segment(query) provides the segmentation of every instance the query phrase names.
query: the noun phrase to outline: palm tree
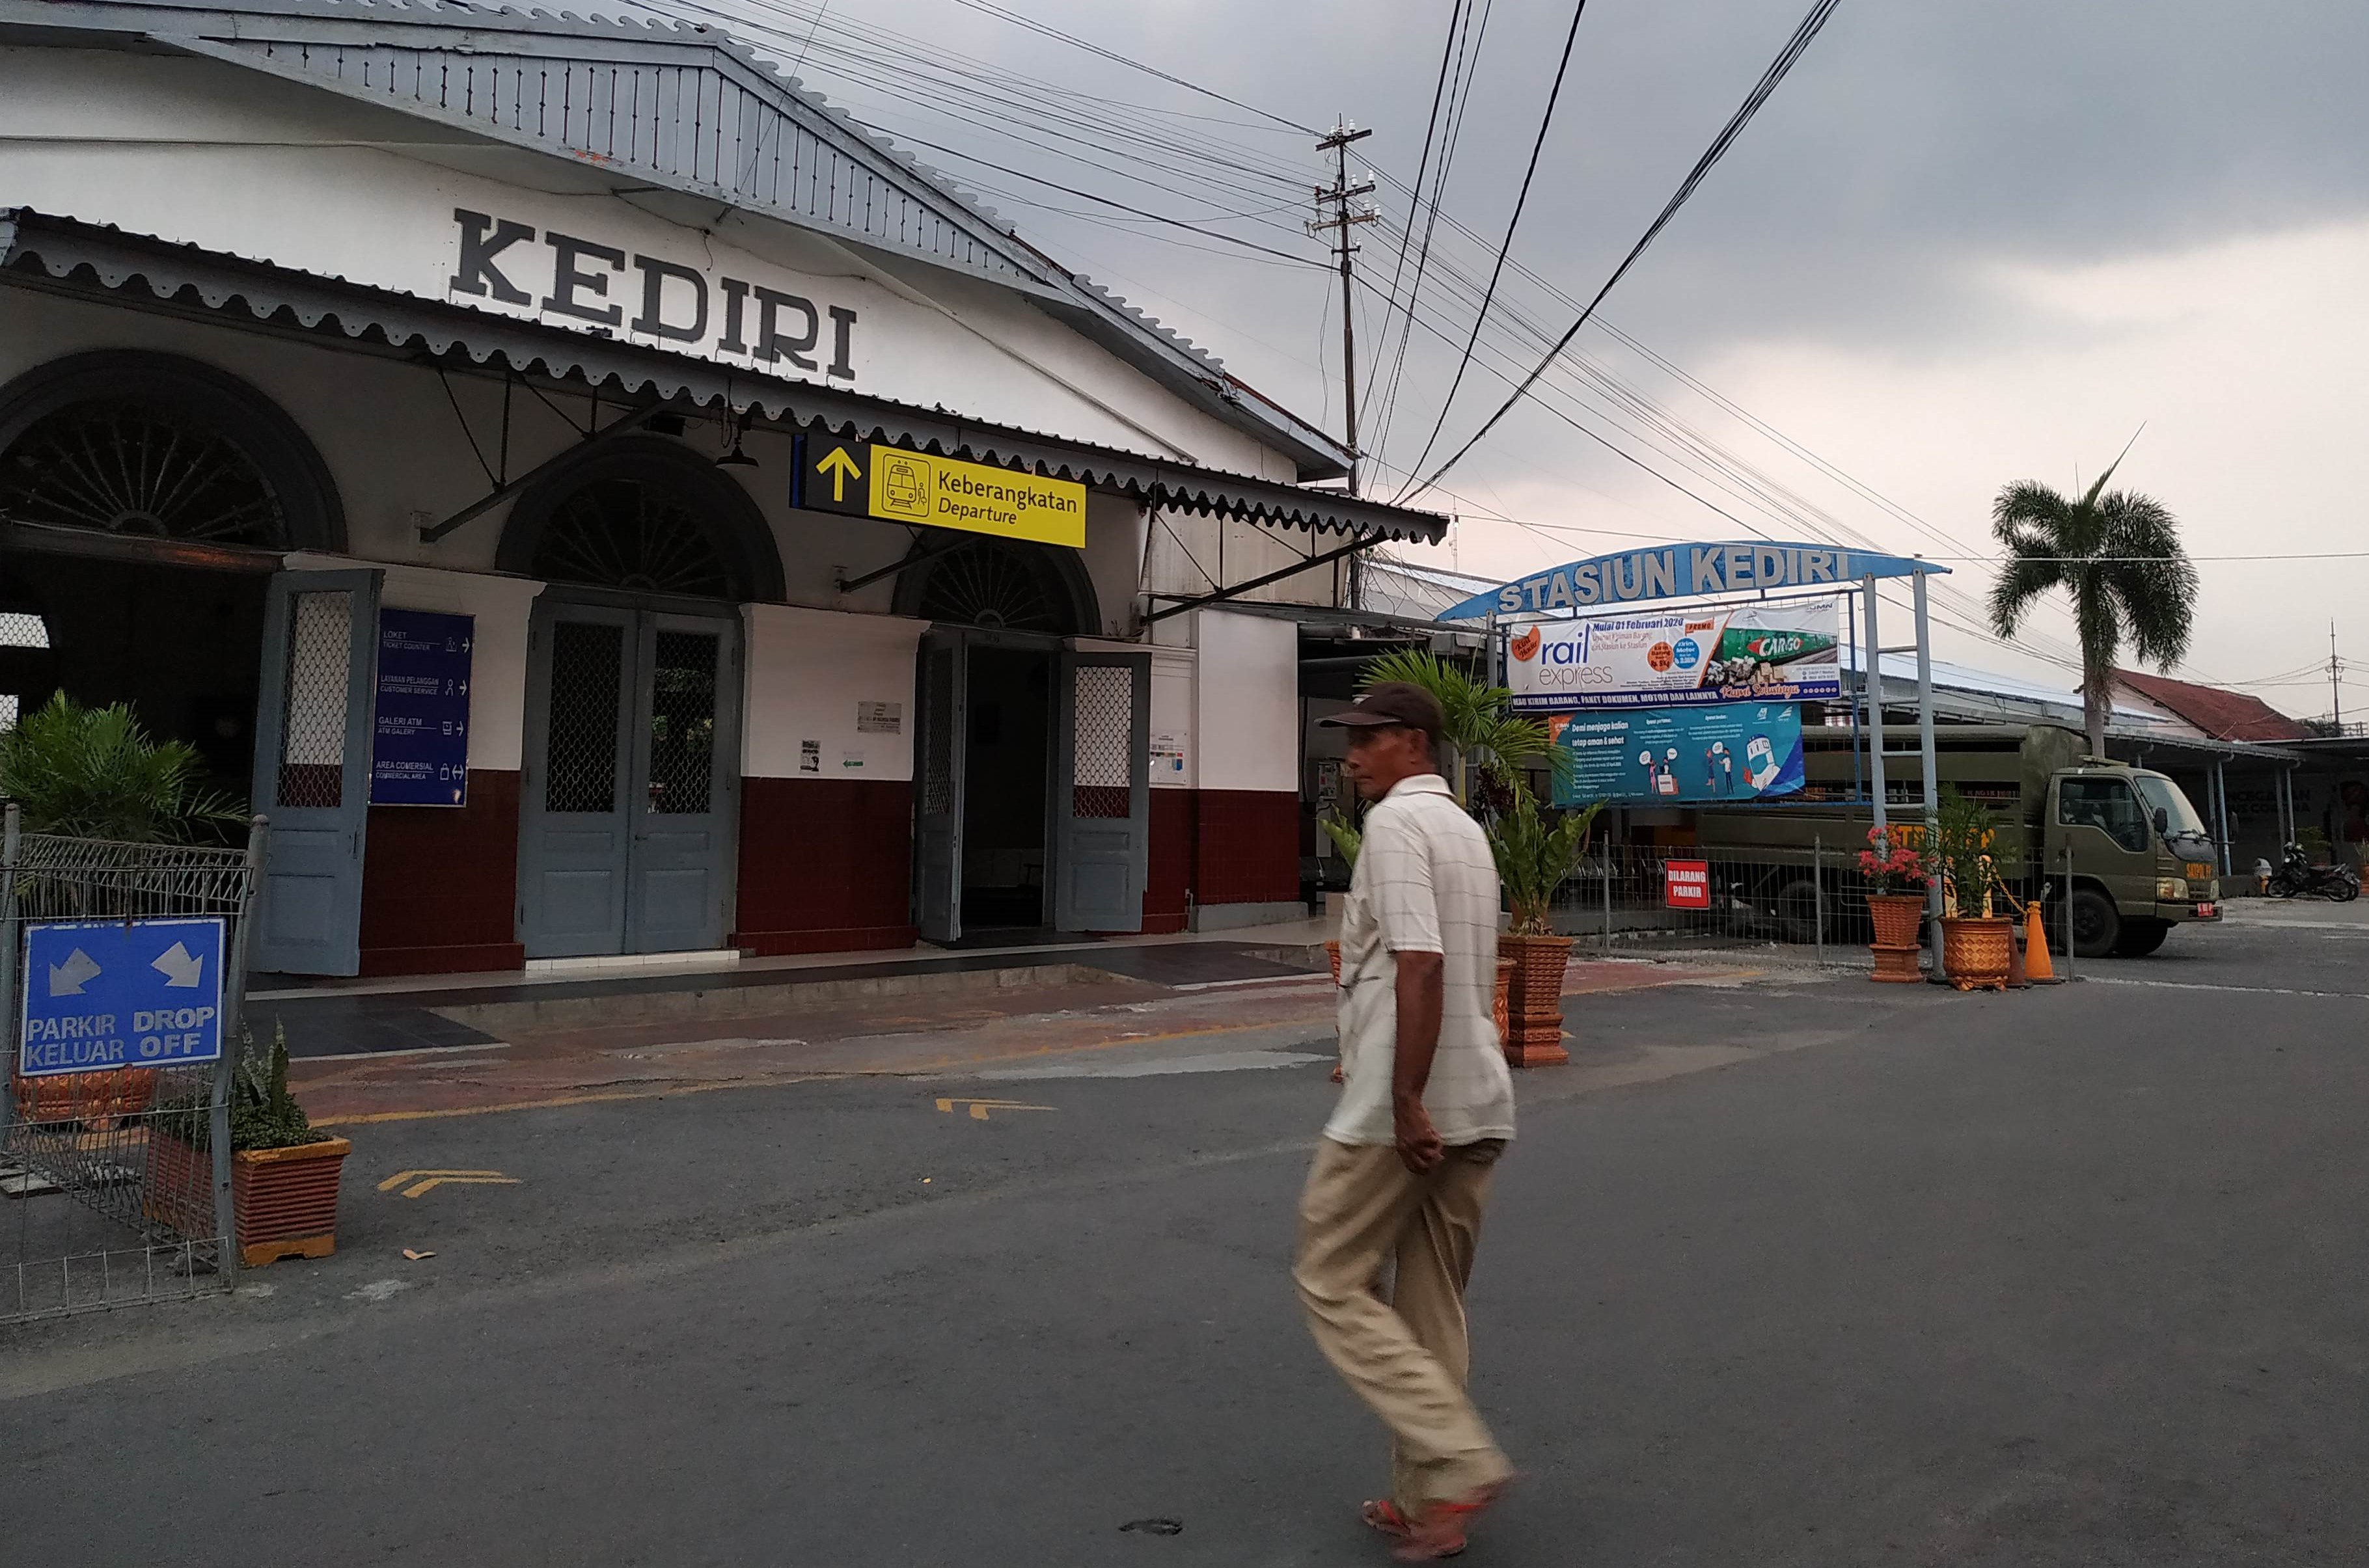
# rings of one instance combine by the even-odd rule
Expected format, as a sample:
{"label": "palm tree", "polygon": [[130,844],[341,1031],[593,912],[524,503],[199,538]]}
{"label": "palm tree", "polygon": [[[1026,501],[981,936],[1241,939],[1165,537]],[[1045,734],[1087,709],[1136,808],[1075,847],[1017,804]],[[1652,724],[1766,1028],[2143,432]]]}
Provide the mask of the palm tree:
{"label": "palm tree", "polygon": [[1476,678],[1464,668],[1425,649],[1401,649],[1375,658],[1365,669],[1357,683],[1361,690],[1387,681],[1420,686],[1440,701],[1446,721],[1444,739],[1450,756],[1443,760],[1453,769],[1449,780],[1459,804],[1471,809],[1471,765],[1511,784],[1524,767],[1543,767],[1559,773],[1568,768],[1567,756],[1553,746],[1545,722],[1512,714],[1510,691]]}
{"label": "palm tree", "polygon": [[1993,504],[1994,534],[2008,551],[1990,595],[1990,619],[1999,634],[2012,637],[2035,601],[2051,589],[2064,588],[2072,600],[2082,655],[2085,719],[2090,755],[2104,756],[2106,724],[2118,655],[2126,638],[2140,657],[2167,669],[2185,655],[2199,578],[2179,539],[2177,521],[2165,506],[2148,495],[2128,491],[2104,492],[2117,461],[2076,501],[2036,481],[2005,486]]}

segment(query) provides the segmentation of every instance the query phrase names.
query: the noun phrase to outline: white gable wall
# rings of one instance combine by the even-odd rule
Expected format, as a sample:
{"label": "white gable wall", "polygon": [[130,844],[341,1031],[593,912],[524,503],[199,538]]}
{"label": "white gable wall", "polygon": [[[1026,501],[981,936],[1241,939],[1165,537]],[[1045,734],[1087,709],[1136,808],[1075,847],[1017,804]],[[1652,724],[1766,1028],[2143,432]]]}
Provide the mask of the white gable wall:
{"label": "white gable wall", "polygon": [[[756,364],[721,350],[725,277],[853,312],[846,363],[853,376],[829,375],[834,324],[822,321],[814,381],[923,407],[1230,472],[1289,481],[1290,460],[1198,410],[1007,289],[900,258],[893,261],[782,223],[726,212],[706,230],[659,217],[564,159],[459,142],[443,127],[212,62],[59,49],[0,48],[0,207],[19,205],[305,271],[585,331],[594,325],[551,306],[561,260],[552,233],[624,253],[623,271],[579,254],[576,266],[606,283],[561,291],[588,309],[622,306],[616,336],[635,341],[644,279],[632,257],[649,256],[706,278],[710,317],[703,342],[662,344],[727,364]],[[532,301],[524,307],[453,289],[464,238],[456,210],[526,225],[535,233],[499,251],[492,264]],[[674,284],[675,308],[688,310],[688,285]],[[765,373],[805,375],[782,360]]]}

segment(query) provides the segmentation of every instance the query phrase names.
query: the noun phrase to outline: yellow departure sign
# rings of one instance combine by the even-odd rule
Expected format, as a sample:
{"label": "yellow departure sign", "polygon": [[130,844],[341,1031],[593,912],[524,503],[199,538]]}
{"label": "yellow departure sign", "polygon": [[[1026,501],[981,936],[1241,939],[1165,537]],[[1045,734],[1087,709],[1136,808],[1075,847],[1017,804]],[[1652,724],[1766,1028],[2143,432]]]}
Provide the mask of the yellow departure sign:
{"label": "yellow departure sign", "polygon": [[1085,485],[1075,482],[1042,478],[1015,470],[920,453],[897,447],[810,436],[802,442],[799,506],[806,508],[923,526],[938,527],[1082,549],[1085,541]]}

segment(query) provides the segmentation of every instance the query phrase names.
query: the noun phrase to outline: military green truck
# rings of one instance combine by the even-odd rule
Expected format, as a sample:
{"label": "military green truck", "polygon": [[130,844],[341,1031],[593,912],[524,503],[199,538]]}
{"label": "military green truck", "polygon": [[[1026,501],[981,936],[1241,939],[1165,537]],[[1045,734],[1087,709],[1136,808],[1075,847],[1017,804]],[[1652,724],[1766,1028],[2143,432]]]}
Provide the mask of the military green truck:
{"label": "military green truck", "polygon": [[[2041,899],[2054,946],[2062,946],[2068,850],[2070,854],[2070,925],[2074,950],[2081,957],[2140,957],[2156,951],[2175,925],[2221,918],[2217,847],[2191,802],[2169,776],[2086,756],[2086,737],[2061,725],[1941,725],[1935,730],[1938,781],[1985,805],[1997,819],[1995,859],[2018,900]],[[1830,940],[1858,901],[1837,894],[1831,870],[1822,904],[1811,866],[1853,867],[1873,822],[1871,803],[1849,799],[1868,790],[1868,733],[1817,727],[1804,730],[1805,790],[1767,803],[1699,809],[1698,850],[1714,861],[1734,897],[1768,913],[1782,934],[1795,940],[1814,940],[1823,907]],[[1920,821],[1924,781],[1916,728],[1894,724],[1885,731],[1887,812],[1894,822]]]}

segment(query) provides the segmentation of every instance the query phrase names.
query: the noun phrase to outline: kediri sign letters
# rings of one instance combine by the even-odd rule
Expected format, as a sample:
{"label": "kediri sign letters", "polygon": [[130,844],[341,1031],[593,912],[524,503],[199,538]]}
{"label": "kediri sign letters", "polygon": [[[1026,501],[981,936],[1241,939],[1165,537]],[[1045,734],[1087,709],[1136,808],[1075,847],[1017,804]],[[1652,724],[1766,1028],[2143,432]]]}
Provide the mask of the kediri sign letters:
{"label": "kediri sign letters", "polygon": [[1550,614],[1597,606],[1746,592],[1826,587],[1842,592],[1867,576],[1883,578],[1946,573],[1948,568],[1915,559],[1846,550],[1821,543],[1751,540],[1665,545],[1599,556],[1508,582],[1442,611],[1437,619],[1474,619],[1494,615]]}

